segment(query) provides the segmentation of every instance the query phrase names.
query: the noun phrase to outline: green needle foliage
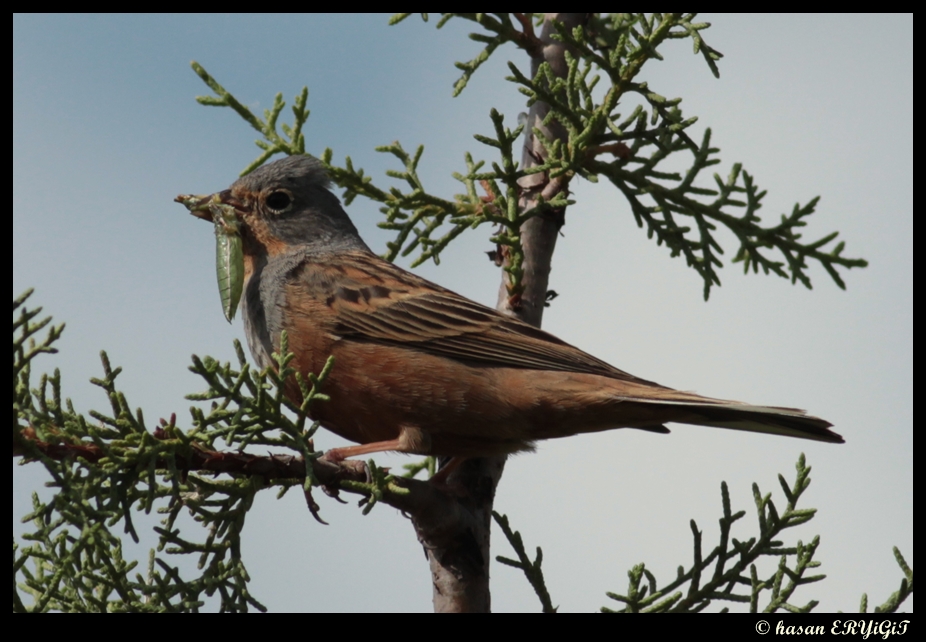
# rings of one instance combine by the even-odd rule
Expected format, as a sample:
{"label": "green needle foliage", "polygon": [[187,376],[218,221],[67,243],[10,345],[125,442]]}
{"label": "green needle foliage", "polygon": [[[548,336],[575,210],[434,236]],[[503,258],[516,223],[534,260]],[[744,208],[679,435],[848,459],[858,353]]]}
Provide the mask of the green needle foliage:
{"label": "green needle foliage", "polygon": [[[820,543],[819,535],[806,545],[799,539],[794,546],[786,546],[779,538],[784,531],[810,521],[816,515],[816,509],[797,508],[798,501],[810,484],[810,469],[802,453],[796,465],[796,479],[791,485],[779,474],[779,481],[787,503],[784,512],[780,514],[769,494],[762,495],[757,484],[752,486],[759,526],[758,535],[743,541],[731,536],[732,525],[746,515],[745,511],[732,512],[728,487],[724,481],[721,485],[723,516],[719,519],[720,541],[707,556],[703,556],[702,533],[693,519],[690,523],[694,541],[693,561],[689,569],[679,565],[675,580],[661,586],[642,562],[628,571],[629,582],[626,594],[607,593],[608,597],[625,605],[623,609],[600,608],[605,613],[642,613],[701,612],[716,601],[748,604],[750,613],[786,611],[796,613],[809,612],[819,604],[814,599],[800,606],[791,602],[798,587],[823,580],[825,575],[808,573],[821,565],[813,559]],[[522,570],[541,602],[543,612],[554,612],[541,568],[543,554],[539,546],[533,563],[528,557],[520,534],[510,528],[507,517],[492,513],[518,557],[517,561],[498,555],[498,562]],[[904,575],[899,590],[874,612],[893,613],[913,591],[913,572],[895,546],[894,555]],[[767,557],[779,560],[775,569],[768,577],[760,578],[758,564]],[[863,595],[859,612],[867,612],[867,595]]]}
{"label": "green needle foliage", "polygon": [[[42,309],[25,307],[30,290],[13,301],[14,396],[14,454],[45,467],[54,496],[45,502],[34,492],[32,511],[22,519],[33,528],[13,545],[13,612],[197,612],[215,595],[220,611],[266,610],[247,588],[249,578],[241,552],[241,533],[257,492],[276,487],[279,498],[293,486],[301,486],[310,510],[317,511],[310,493],[317,482],[311,464],[318,456],[310,438],[318,426],[307,424],[306,411],[311,404],[327,399],[319,391],[333,363],[306,383],[288,366],[293,356],[276,357],[280,370],[251,371],[237,342],[239,368],[194,356],[192,370],[204,379],[208,390],[188,397],[209,404],[208,412],[191,406],[191,429],[181,430],[174,417],[150,431],[140,410],[133,412],[115,382],[120,373],[102,353],[104,378],[91,380],[104,391],[111,405],[107,412],[76,413],[69,398],[62,400],[60,371],[40,376],[38,387],[32,387],[32,361],[40,354],[53,353],[64,326],[52,326],[50,316],[37,321]],[[690,568],[679,567],[676,579],[662,587],[643,563],[632,568],[626,595],[607,594],[626,606],[621,612],[699,612],[718,600],[748,604],[751,612],[810,611],[818,602],[796,605],[791,602],[796,588],[825,578],[808,572],[820,565],[814,558],[820,538],[788,547],[779,539],[783,531],[811,520],[817,510],[796,507],[810,483],[810,469],[801,455],[793,485],[778,477],[787,505],[781,514],[769,495],[752,485],[760,533],[744,541],[731,536],[732,527],[746,512],[732,512],[727,485],[722,483],[723,514],[720,520],[720,542],[704,557],[700,531],[693,520],[694,558]],[[520,533],[512,530],[505,515],[492,514],[518,558],[497,557],[498,562],[520,569],[538,595],[544,612],[555,612],[541,569],[543,555],[539,546],[533,562],[527,554]],[[125,559],[119,530],[139,542],[133,514],[153,512],[164,516],[156,531],[160,544],[149,553],[143,574],[137,560]],[[341,486],[363,492],[365,514],[384,494],[405,492],[371,462],[368,481],[341,481]],[[895,612],[913,591],[913,572],[896,548],[893,553],[904,575],[899,588],[875,612]],[[199,573],[191,578],[171,561],[171,556],[194,555]],[[300,405],[292,404],[281,391],[291,376],[306,400]],[[288,454],[255,457],[244,452],[246,446],[269,446]],[[777,569],[762,579],[756,565],[765,557],[778,558]],[[410,477],[424,469],[434,474],[433,457],[408,467]],[[191,514],[194,524],[178,523],[183,513]],[[860,610],[867,613],[868,597],[863,594]]]}
{"label": "green needle foliage", "polygon": [[[745,515],[745,510],[732,513],[728,488],[724,482],[721,486],[723,515],[720,519],[720,542],[707,557],[703,556],[701,533],[693,519],[690,523],[694,541],[693,564],[687,571],[680,566],[675,580],[659,588],[655,578],[641,563],[628,572],[630,580],[626,596],[608,593],[608,597],[626,604],[624,612],[699,612],[716,600],[749,604],[749,612],[757,612],[765,591],[769,591],[768,602],[761,610],[768,613],[784,609],[791,612],[810,612],[819,602],[812,600],[800,607],[789,602],[798,586],[819,581],[825,578],[823,574],[808,575],[807,571],[821,565],[813,559],[819,544],[819,535],[806,545],[798,540],[795,546],[786,546],[778,538],[783,531],[811,520],[817,509],[797,509],[797,502],[810,484],[809,471],[803,453],[797,463],[797,477],[790,487],[782,475],[778,478],[788,503],[785,510],[780,516],[770,494],[762,495],[757,484],[752,487],[758,519],[759,534],[745,541],[731,537],[731,526]],[[778,557],[778,567],[771,576],[760,580],[756,563],[764,556]],[[689,589],[684,592],[677,589],[687,584]],[[749,587],[747,592],[737,591],[743,587]]]}
{"label": "green needle foliage", "polygon": [[556,613],[559,607],[554,607],[543,577],[542,566],[543,555],[541,547],[537,547],[534,561],[532,562],[526,553],[520,532],[511,530],[507,516],[498,514],[494,510],[492,514],[494,519],[518,556],[518,561],[502,556],[495,557],[498,562],[521,570],[539,598],[542,606],[542,613]]}
{"label": "green needle foliage", "polygon": [[[897,611],[909,595],[913,593],[913,571],[906,561],[897,547],[893,547],[894,557],[904,576],[901,580],[900,585],[898,590],[891,594],[887,600],[879,606],[874,607],[874,613],[893,613]],[[859,613],[868,613],[868,598],[867,594],[863,594],[861,599]]]}
{"label": "green needle foliage", "polygon": [[[13,612],[199,611],[211,600],[222,611],[265,609],[247,589],[249,577],[241,553],[241,533],[257,492],[274,487],[282,494],[298,485],[311,512],[318,513],[310,491],[318,485],[312,436],[317,427],[306,419],[310,404],[327,399],[320,391],[332,364],[306,382],[292,369],[284,335],[276,369],[252,371],[236,341],[237,365],[194,357],[191,369],[206,382],[206,391],[188,397],[204,405],[190,408],[190,428],[180,428],[174,415],[150,430],[140,409],[134,412],[116,383],[119,372],[102,352],[103,378],[91,380],[105,393],[110,409],[81,415],[63,395],[60,372],[32,379],[33,359],[51,352],[63,329],[25,306],[29,291],[13,301],[14,455],[45,467],[53,496],[46,501],[34,493],[32,510],[24,519],[33,529],[13,544]],[[546,62],[532,75],[511,63],[509,78],[531,105],[540,100],[551,107],[542,124],[565,131],[565,137],[548,138],[538,127],[531,130],[544,152],[527,168],[514,157],[525,125],[508,126],[503,115],[491,110],[489,133],[473,136],[494,155],[485,161],[468,152],[456,177],[463,189],[451,199],[428,192],[418,172],[423,146],[410,153],[398,142],[376,149],[395,156],[399,168],[386,173],[399,183],[380,188],[348,159],[335,166],[330,148],[319,154],[334,181],[343,188],[347,205],[359,195],[380,203],[385,219],[379,226],[396,232],[385,257],[416,255],[414,265],[433,260],[462,232],[489,223],[495,230],[491,240],[503,248],[511,295],[518,295],[522,280],[521,226],[531,218],[569,205],[568,186],[577,176],[593,182],[605,178],[623,194],[638,225],[701,275],[706,299],[722,265],[717,229],[731,231],[739,244],[733,258],[749,270],[775,274],[809,286],[808,261],[818,261],[840,287],[846,287],[836,268],[863,267],[865,260],[845,258],[835,232],[808,243],[800,233],[818,203],[816,198],[766,227],[757,215],[764,194],[738,163],[723,177],[701,173],[720,162],[708,128],[696,143],[686,132],[697,118],[683,116],[679,98],[666,99],[639,76],[667,39],[688,39],[716,77],[721,55],[705,43],[694,14],[597,14],[571,31],[559,25],[551,38],[567,45],[565,77],[557,76]],[[811,519],[815,511],[795,507],[809,481],[802,457],[794,485],[781,484],[788,502],[783,514],[754,486],[760,534],[743,542],[730,537],[730,528],[744,513],[732,514],[725,484],[720,544],[704,558],[699,532],[692,521],[696,556],[690,569],[662,588],[643,565],[633,568],[627,596],[611,595],[630,611],[701,610],[717,599],[747,603],[754,612],[767,598],[767,610],[809,610],[817,603],[791,604],[794,589],[823,577],[810,574],[819,540],[786,548],[777,538],[781,531]],[[256,116],[194,61],[193,68],[215,95],[197,98],[201,104],[231,108],[259,133],[259,154],[243,173],[249,172],[277,154],[306,154],[307,87],[295,97],[292,125],[279,122],[286,103],[278,93],[271,108]],[[462,73],[453,90],[457,95],[498,47],[509,44],[535,56],[544,44],[534,31],[544,19],[534,14],[444,14],[437,28],[456,18],[474,23],[472,39],[484,46],[472,60],[456,64]],[[499,560],[524,571],[546,611],[555,610],[543,582],[541,550],[531,562],[520,538],[498,514],[495,518],[519,557]],[[139,540],[133,515],[159,513],[158,547],[149,553],[144,569],[123,555],[123,535]],[[340,481],[340,486],[364,493],[367,511],[387,493],[402,493],[393,476],[371,464],[368,478]],[[904,575],[900,588],[880,609],[895,610],[913,590],[912,571],[894,549]],[[546,188],[525,207],[522,178],[543,174]],[[771,576],[760,580],[754,562],[762,556],[777,556],[781,563]],[[409,476],[436,469],[433,458],[407,468]],[[180,571],[182,555],[194,555],[198,572]],[[667,161],[685,157],[685,172],[665,171]],[[304,402],[294,405],[282,392],[296,385]],[[271,446],[276,454],[257,457],[246,450]]]}
{"label": "green needle foliage", "polygon": [[[528,107],[540,100],[551,107],[543,123],[566,131],[565,141],[548,139],[540,129],[532,129],[545,151],[536,165],[523,169],[515,158],[516,144],[525,126],[508,127],[498,111],[490,110],[491,135],[474,134],[476,141],[494,150],[495,160],[475,160],[472,153],[465,154],[463,170],[453,174],[464,190],[450,199],[428,192],[418,173],[423,146],[410,153],[398,142],[375,149],[395,156],[401,169],[387,171],[401,186],[379,187],[347,157],[343,166],[334,165],[330,147],[320,155],[334,181],[343,189],[347,205],[359,195],[380,203],[385,219],[379,226],[397,233],[384,255],[389,260],[417,252],[413,267],[431,259],[438,264],[442,250],[464,231],[488,223],[497,230],[490,240],[506,249],[510,295],[520,293],[523,257],[519,231],[526,219],[569,205],[567,186],[577,175],[594,183],[604,178],[622,193],[638,226],[697,271],[702,279],[705,300],[719,280],[724,251],[715,232],[725,228],[738,242],[732,261],[742,263],[745,272],[774,274],[811,288],[808,261],[818,262],[841,289],[846,286],[837,269],[867,266],[865,259],[844,257],[844,242],[835,243],[838,231],[805,241],[802,230],[818,204],[818,197],[781,215],[778,222],[764,225],[757,213],[765,194],[738,162],[724,175],[704,171],[720,162],[718,148],[711,146],[711,130],[706,128],[698,143],[686,133],[698,118],[682,116],[681,98],[666,98],[639,78],[647,61],[663,59],[658,49],[668,40],[688,39],[716,77],[721,54],[706,44],[701,34],[710,24],[693,22],[696,14],[592,14],[587,24],[569,31],[560,25],[552,37],[566,45],[567,77],[558,77],[547,62],[531,77],[511,62],[509,80],[525,95]],[[277,123],[285,104],[279,93],[272,108],[257,117],[194,61],[193,68],[216,95],[199,97],[200,104],[230,107],[263,136],[256,143],[262,152],[242,173],[251,171],[277,153],[305,154],[303,127],[308,117],[306,88],[295,98],[292,126]],[[456,63],[463,73],[453,88],[458,95],[478,69],[500,46],[509,44],[535,55],[543,45],[533,29],[544,21],[541,14],[446,14],[437,22],[438,29],[453,18],[470,21],[478,28],[469,37],[485,46],[471,61]],[[529,208],[521,210],[518,202],[524,191],[518,180],[533,174],[545,174],[554,189]],[[682,173],[662,168],[684,158],[688,169]],[[398,14],[390,23],[399,23],[410,14]]]}
{"label": "green needle foliage", "polygon": [[[115,383],[120,371],[102,354],[104,378],[91,380],[105,392],[111,406],[108,412],[77,413],[69,399],[62,400],[60,371],[40,376],[37,388],[31,386],[32,362],[40,354],[53,353],[64,326],[52,326],[50,316],[36,321],[42,310],[24,307],[30,290],[13,301],[14,454],[45,466],[55,496],[45,502],[34,492],[32,511],[22,519],[34,527],[13,545],[13,612],[195,612],[206,606],[206,598],[216,596],[221,611],[265,610],[246,588],[249,578],[241,553],[241,531],[258,491],[277,487],[279,497],[293,486],[301,486],[311,511],[317,510],[310,493],[316,482],[311,463],[317,456],[310,438],[318,426],[306,426],[309,405],[327,398],[318,391],[334,363],[330,360],[321,374],[304,381],[288,366],[293,356],[276,357],[280,374],[271,369],[256,373],[247,366],[240,344],[235,343],[240,368],[195,356],[191,369],[206,381],[208,389],[188,398],[209,403],[208,413],[196,406],[190,408],[192,428],[184,432],[172,417],[150,432],[140,409],[134,413]],[[661,587],[643,563],[632,568],[627,595],[607,594],[626,606],[621,612],[701,611],[717,600],[749,604],[750,611],[810,611],[818,602],[795,606],[791,601],[796,588],[825,578],[807,573],[820,565],[814,558],[820,538],[786,547],[779,538],[783,531],[811,520],[817,511],[796,506],[811,480],[802,454],[793,485],[778,476],[787,504],[783,512],[753,484],[760,534],[743,541],[731,537],[731,528],[746,512],[732,512],[727,485],[722,483],[723,515],[720,519],[720,543],[704,557],[700,532],[693,520],[694,560],[688,571],[680,566],[675,580]],[[544,612],[555,611],[543,577],[541,548],[531,562],[519,533],[512,530],[506,517],[494,513],[495,519],[519,559],[497,558],[499,562],[522,570],[541,601]],[[144,574],[138,570],[139,561],[126,559],[117,529],[139,541],[132,513],[163,514],[157,550],[150,550]],[[368,482],[341,482],[366,494],[366,513],[386,492],[404,492],[371,462]],[[913,591],[913,572],[895,547],[894,555],[904,575],[899,588],[875,612],[895,612]],[[169,556],[192,555],[197,559],[199,575],[186,578]],[[289,402],[281,390],[290,377],[301,389],[304,401],[300,406]],[[760,578],[756,562],[768,556],[779,558],[777,569],[768,577]],[[289,453],[262,457],[245,454],[245,446],[272,446]],[[431,458],[408,469],[410,474],[435,467]],[[185,511],[201,529],[177,523]],[[868,598],[863,594],[860,611],[867,612]]]}
{"label": "green needle foliage", "polygon": [[[14,611],[110,612],[115,611],[198,611],[209,596],[217,596],[221,611],[265,610],[247,590],[248,574],[241,556],[240,536],[257,491],[277,486],[280,496],[293,486],[301,487],[312,511],[313,461],[321,454],[314,451],[311,437],[318,426],[307,423],[307,407],[326,398],[319,390],[333,362],[306,383],[288,366],[293,356],[277,357],[279,370],[251,371],[237,342],[238,368],[194,356],[191,370],[203,378],[208,390],[188,397],[208,404],[208,411],[191,406],[191,429],[178,428],[175,416],[149,431],[141,410],[134,412],[115,382],[122,369],[113,367],[102,352],[104,378],[91,380],[104,391],[111,408],[105,412],[76,413],[70,400],[61,398],[61,372],[41,376],[37,387],[31,387],[32,361],[40,353],[52,353],[64,326],[50,326],[50,318],[35,321],[42,310],[23,306],[31,291],[14,300],[13,348],[14,358],[14,454],[45,466],[55,495],[47,502],[33,494],[33,511],[24,518],[34,529],[13,545]],[[115,528],[139,542],[133,512],[163,514],[157,550],[151,550],[145,574],[135,570],[139,562],[123,559],[123,544]],[[169,558],[178,555],[194,555],[201,574],[185,578]],[[283,395],[283,381],[294,381],[301,389],[304,402],[296,406]],[[247,446],[270,446],[291,454],[258,457],[243,452]],[[184,512],[192,516],[199,529],[185,525],[182,534],[177,520]]]}

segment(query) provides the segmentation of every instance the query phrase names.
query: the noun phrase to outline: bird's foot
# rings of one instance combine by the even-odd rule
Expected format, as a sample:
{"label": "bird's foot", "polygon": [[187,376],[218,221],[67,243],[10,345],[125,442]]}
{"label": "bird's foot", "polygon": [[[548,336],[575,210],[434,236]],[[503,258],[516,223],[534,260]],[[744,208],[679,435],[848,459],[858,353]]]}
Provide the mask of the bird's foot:
{"label": "bird's foot", "polygon": [[340,498],[339,480],[343,478],[356,478],[362,476],[364,483],[371,483],[373,478],[368,465],[363,460],[346,459],[346,455],[341,451],[345,449],[332,449],[327,451],[316,460],[316,464],[327,470],[327,474],[318,475],[326,481],[319,485],[325,494],[341,503],[348,503]]}

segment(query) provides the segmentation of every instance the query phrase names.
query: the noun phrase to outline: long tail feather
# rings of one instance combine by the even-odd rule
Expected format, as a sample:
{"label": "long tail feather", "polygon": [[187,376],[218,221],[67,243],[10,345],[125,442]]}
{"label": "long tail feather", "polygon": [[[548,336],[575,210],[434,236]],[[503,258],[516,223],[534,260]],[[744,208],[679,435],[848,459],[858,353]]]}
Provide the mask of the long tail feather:
{"label": "long tail feather", "polygon": [[828,428],[833,424],[820,418],[808,415],[802,410],[790,408],[751,405],[735,402],[712,400],[700,402],[684,400],[676,401],[661,399],[642,399],[637,397],[624,399],[629,402],[652,404],[667,408],[676,407],[680,413],[667,421],[795,437],[833,443],[844,443],[843,437]]}

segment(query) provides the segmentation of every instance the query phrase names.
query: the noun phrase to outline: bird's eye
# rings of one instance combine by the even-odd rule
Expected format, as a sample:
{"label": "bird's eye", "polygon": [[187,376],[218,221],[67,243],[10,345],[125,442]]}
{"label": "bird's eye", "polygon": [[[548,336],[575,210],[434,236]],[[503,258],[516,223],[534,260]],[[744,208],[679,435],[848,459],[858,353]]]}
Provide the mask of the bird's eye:
{"label": "bird's eye", "polygon": [[267,196],[266,200],[266,204],[268,208],[276,212],[281,212],[287,208],[291,204],[292,200],[291,196],[287,193],[283,191],[276,191]]}

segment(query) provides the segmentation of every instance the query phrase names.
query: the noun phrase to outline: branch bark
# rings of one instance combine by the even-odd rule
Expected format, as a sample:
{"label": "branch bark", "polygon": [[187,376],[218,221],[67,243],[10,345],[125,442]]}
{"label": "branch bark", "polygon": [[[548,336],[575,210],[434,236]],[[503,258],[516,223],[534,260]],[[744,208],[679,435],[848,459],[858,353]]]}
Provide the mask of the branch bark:
{"label": "branch bark", "polygon": [[[448,484],[465,490],[465,495],[447,500],[454,503],[459,520],[455,525],[445,522],[440,529],[429,529],[424,522],[432,516],[415,512],[411,513],[417,533],[428,555],[432,574],[434,612],[490,612],[489,572],[491,516],[496,488],[502,476],[506,457],[469,459],[448,477]],[[507,272],[503,271],[497,307],[499,311],[540,327],[546,300],[552,257],[558,233],[564,223],[565,209],[558,209],[530,219],[520,229],[524,258],[523,290],[513,297]],[[550,38],[555,31],[551,20],[559,20],[569,29],[587,21],[587,14],[547,14],[540,37],[542,47],[531,58],[531,75],[535,76],[541,64],[547,61],[557,76],[566,77],[565,45]],[[543,163],[547,152],[533,134],[534,127],[540,129],[548,139],[567,141],[566,131],[554,121],[547,125],[542,122],[549,111],[549,104],[537,101],[530,109],[522,158],[522,167],[531,167]],[[522,194],[518,204],[523,212],[535,206],[541,193],[547,199],[553,197],[548,188],[558,192],[568,188],[568,180],[552,180],[542,172],[521,180]]]}
{"label": "branch bark", "polygon": [[[446,491],[432,483],[413,479],[397,478],[391,482],[406,492],[385,491],[381,502],[413,516],[417,526],[427,537],[427,541],[445,551],[444,555],[471,557],[475,554],[461,546],[457,551],[453,545],[459,531],[471,528],[472,514],[466,509],[473,500],[458,501]],[[280,454],[258,455],[242,452],[218,451],[195,445],[186,453],[157,459],[154,466],[156,470],[175,470],[185,474],[193,472],[245,476],[258,475],[268,482],[279,480],[304,480],[306,473],[305,459],[301,456]],[[35,429],[29,425],[19,433],[14,433],[13,456],[35,457],[41,455],[58,461],[82,459],[91,464],[95,464],[108,455],[103,448],[89,441],[74,443],[63,441],[50,442],[39,438]],[[367,496],[367,491],[350,487],[340,487],[343,481],[368,483],[370,474],[364,461],[348,459],[335,463],[321,458],[310,462],[316,479],[327,488],[349,493]],[[154,439],[164,440],[172,437],[159,427],[153,434]],[[311,496],[306,496],[310,511],[321,521]]]}

